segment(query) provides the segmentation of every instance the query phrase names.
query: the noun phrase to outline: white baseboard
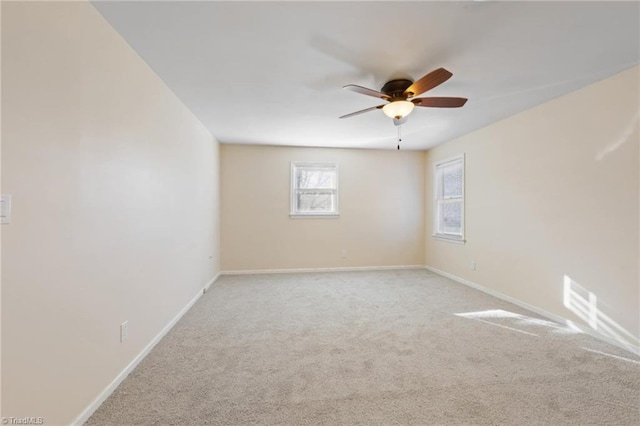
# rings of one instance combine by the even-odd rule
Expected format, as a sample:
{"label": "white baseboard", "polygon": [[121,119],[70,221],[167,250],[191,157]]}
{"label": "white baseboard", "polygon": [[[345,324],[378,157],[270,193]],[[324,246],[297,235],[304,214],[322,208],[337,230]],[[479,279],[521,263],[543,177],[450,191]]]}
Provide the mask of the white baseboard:
{"label": "white baseboard", "polygon": [[362,271],[396,270],[403,269],[423,269],[425,265],[400,265],[396,266],[377,266],[355,267],[342,267],[320,268],[285,269],[275,269],[253,270],[242,270],[222,271],[220,275],[241,275],[264,274],[278,274],[297,273],[320,272],[339,272]]}
{"label": "white baseboard", "polygon": [[87,421],[100,406],[115,390],[131,372],[149,353],[194,304],[195,304],[218,278],[222,274],[218,273],[204,285],[192,299],[187,304],[152,340],[118,375],[83,411],[71,424],[74,426],[81,426]]}
{"label": "white baseboard", "polygon": [[202,294],[205,294],[210,288],[213,284],[221,275],[221,273],[219,272],[210,280],[205,285],[202,290]]}
{"label": "white baseboard", "polygon": [[624,342],[619,341],[598,332],[588,327],[542,309],[478,284],[455,275],[426,265],[424,268],[430,271],[477,290],[497,298],[508,302],[533,312],[552,321],[559,323],[578,330],[595,338],[623,349],[640,356],[640,347]]}

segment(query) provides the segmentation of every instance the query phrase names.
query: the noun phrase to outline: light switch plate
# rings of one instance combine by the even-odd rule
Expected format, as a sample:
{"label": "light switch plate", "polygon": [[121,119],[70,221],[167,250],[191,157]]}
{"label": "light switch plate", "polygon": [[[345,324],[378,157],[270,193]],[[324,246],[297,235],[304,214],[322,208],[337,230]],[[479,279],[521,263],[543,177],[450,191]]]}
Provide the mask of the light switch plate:
{"label": "light switch plate", "polygon": [[11,217],[11,194],[2,194],[0,197],[0,224],[6,224],[10,223]]}

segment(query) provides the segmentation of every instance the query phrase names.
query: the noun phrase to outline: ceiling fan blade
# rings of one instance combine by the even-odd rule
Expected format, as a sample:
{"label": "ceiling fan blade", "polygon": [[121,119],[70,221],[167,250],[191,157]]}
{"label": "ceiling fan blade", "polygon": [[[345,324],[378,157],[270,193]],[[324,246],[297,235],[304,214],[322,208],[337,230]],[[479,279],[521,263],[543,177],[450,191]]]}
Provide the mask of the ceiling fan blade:
{"label": "ceiling fan blade", "polygon": [[467,98],[451,97],[428,97],[426,98],[416,98],[411,100],[416,106],[425,107],[429,107],[452,108],[461,107],[467,102]]}
{"label": "ceiling fan blade", "polygon": [[434,88],[448,80],[452,75],[452,73],[442,67],[427,74],[415,82],[404,91],[404,94],[408,97],[414,97]]}
{"label": "ceiling fan blade", "polygon": [[352,84],[344,85],[343,88],[362,94],[379,98],[386,100],[392,99],[387,95],[381,92],[370,89],[360,86]]}
{"label": "ceiling fan blade", "polygon": [[377,109],[381,109],[384,105],[380,105],[376,106],[365,109],[351,113],[339,117],[340,119],[347,118],[364,113],[370,111]]}

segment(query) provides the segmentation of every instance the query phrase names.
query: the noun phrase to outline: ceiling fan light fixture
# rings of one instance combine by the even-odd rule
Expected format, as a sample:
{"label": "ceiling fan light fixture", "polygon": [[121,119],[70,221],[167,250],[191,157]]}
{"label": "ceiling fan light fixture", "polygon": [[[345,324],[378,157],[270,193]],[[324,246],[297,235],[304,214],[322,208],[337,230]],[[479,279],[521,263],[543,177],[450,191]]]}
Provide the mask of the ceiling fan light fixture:
{"label": "ceiling fan light fixture", "polygon": [[412,102],[404,100],[400,100],[396,101],[393,101],[387,104],[382,107],[384,114],[391,118],[401,119],[407,116],[411,113],[415,106]]}

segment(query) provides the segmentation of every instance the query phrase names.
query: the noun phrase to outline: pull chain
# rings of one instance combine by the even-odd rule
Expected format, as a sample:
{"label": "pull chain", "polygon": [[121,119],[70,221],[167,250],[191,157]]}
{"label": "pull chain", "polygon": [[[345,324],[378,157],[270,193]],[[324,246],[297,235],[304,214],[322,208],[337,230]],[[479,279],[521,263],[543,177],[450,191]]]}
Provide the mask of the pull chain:
{"label": "pull chain", "polygon": [[400,150],[400,142],[402,141],[401,136],[401,126],[397,126],[398,134],[398,141],[397,150]]}

